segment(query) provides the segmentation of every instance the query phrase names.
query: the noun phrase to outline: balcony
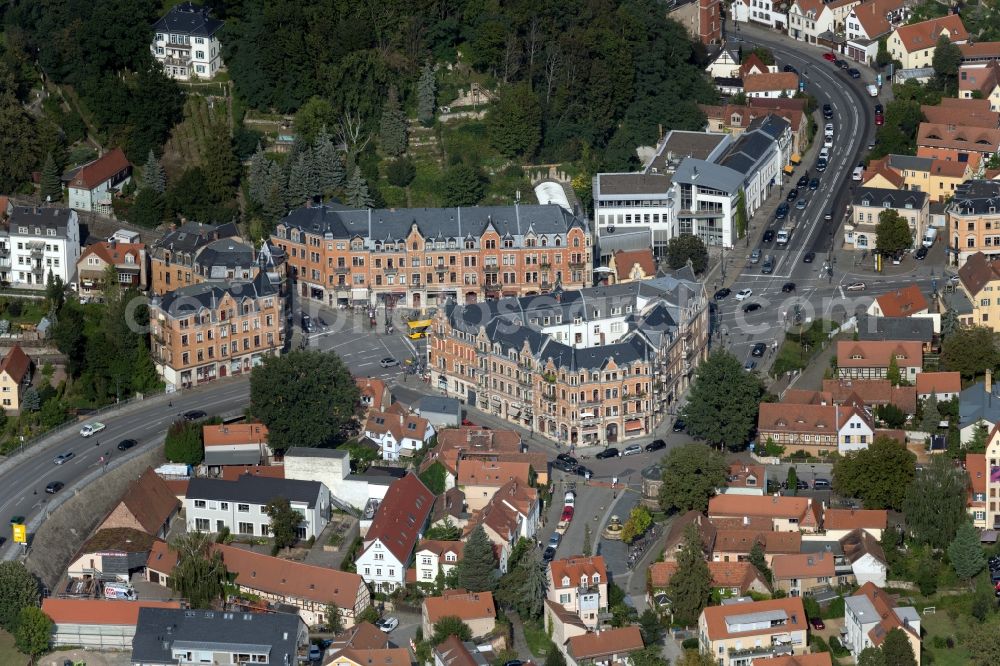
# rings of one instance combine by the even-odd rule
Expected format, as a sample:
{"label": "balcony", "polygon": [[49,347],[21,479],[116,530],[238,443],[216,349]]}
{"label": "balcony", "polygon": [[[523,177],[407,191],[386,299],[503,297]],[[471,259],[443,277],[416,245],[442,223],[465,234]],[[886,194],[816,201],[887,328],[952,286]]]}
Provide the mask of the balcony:
{"label": "balcony", "polygon": [[487,275],[491,274],[496,275],[499,271],[499,267],[492,265],[484,265],[484,271]]}
{"label": "balcony", "polygon": [[572,270],[581,270],[585,268],[586,264],[583,262],[569,262],[568,267]]}
{"label": "balcony", "polygon": [[171,57],[167,56],[169,57],[164,58],[164,64],[168,66],[183,67],[187,67],[191,66],[192,62],[190,58],[181,58]]}
{"label": "balcony", "polygon": [[791,643],[788,643],[776,643],[769,646],[761,646],[749,648],[737,649],[728,649],[728,655],[730,659],[743,658],[765,658],[793,654],[793,647]]}
{"label": "balcony", "polygon": [[351,269],[347,266],[336,266],[334,269],[335,274],[340,275],[345,275],[350,273]]}
{"label": "balcony", "polygon": [[398,267],[391,266],[387,266],[382,272],[386,275],[396,275],[398,272]]}

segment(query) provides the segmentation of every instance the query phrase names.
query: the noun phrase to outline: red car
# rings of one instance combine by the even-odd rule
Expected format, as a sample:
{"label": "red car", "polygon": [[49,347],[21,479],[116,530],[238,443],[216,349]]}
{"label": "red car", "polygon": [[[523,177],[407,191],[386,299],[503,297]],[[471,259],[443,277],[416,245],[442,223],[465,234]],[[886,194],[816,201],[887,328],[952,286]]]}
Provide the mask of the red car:
{"label": "red car", "polygon": [[572,520],[574,513],[574,507],[570,506],[565,506],[561,518],[561,522],[569,522]]}
{"label": "red car", "polygon": [[883,114],[876,114],[875,117],[875,125],[880,126],[884,124],[884,118]]}
{"label": "red car", "polygon": [[836,60],[836,54],[832,52],[825,52],[822,57],[826,60],[830,62],[832,62]]}
{"label": "red car", "polygon": [[825,629],[825,624],[821,618],[817,617],[814,617],[809,620],[815,630],[821,630]]}

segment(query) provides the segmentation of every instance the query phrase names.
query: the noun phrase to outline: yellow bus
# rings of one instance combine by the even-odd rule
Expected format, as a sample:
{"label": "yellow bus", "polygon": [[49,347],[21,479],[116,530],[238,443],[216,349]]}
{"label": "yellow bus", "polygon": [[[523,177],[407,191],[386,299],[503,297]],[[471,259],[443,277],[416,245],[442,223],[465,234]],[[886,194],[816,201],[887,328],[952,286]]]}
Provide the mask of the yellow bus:
{"label": "yellow bus", "polygon": [[424,319],[420,320],[408,321],[408,335],[410,339],[417,340],[425,337],[433,322],[431,319]]}

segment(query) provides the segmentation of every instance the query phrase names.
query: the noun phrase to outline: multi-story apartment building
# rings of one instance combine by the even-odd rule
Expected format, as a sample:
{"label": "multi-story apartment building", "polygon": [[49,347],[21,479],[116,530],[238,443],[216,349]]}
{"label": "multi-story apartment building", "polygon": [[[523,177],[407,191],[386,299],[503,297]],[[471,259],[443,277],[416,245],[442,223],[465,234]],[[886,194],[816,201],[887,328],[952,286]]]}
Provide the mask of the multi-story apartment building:
{"label": "multi-story apartment building", "polygon": [[997,529],[1000,525],[1000,428],[992,427],[990,432],[985,453],[974,460],[971,453],[967,468],[970,476],[972,489],[970,511],[977,525],[987,529]]}
{"label": "multi-story apartment building", "polygon": [[428,346],[428,362],[432,385],[463,401],[570,446],[595,446],[650,434],[667,412],[673,412],[678,398],[689,385],[695,368],[706,357],[709,328],[707,301],[703,284],[691,280],[666,277],[649,281],[563,292],[544,298],[505,299],[487,304],[449,306],[438,311]]}
{"label": "multi-story apartment building", "polygon": [[988,259],[983,252],[975,252],[959,269],[959,288],[968,299],[971,305],[971,313],[962,319],[962,324],[984,326],[1000,332],[1000,259]]}
{"label": "multi-story apartment building", "polygon": [[784,403],[761,403],[758,421],[758,430],[761,441],[773,440],[777,444],[786,448],[788,452],[805,451],[812,454],[824,454],[836,450],[842,454],[852,451],[864,449],[874,440],[874,422],[872,416],[862,405],[812,404],[794,404]]}
{"label": "multi-story apartment building", "polygon": [[212,17],[209,9],[189,2],[183,2],[173,7],[153,25],[155,36],[150,48],[152,55],[162,66],[167,76],[180,80],[189,80],[193,78],[213,78],[223,67],[219,37],[224,22]]}
{"label": "multi-story apartment building", "polygon": [[608,576],[605,562],[602,556],[579,556],[554,560],[548,564],[547,573],[548,582],[547,591],[547,599],[562,606],[566,610],[575,613],[588,629],[593,629],[598,626],[601,614],[608,609]]}
{"label": "multi-story apartment building", "polygon": [[845,246],[861,250],[871,250],[875,248],[876,230],[881,212],[888,210],[893,210],[906,220],[910,228],[914,246],[919,244],[927,227],[929,208],[928,195],[923,192],[865,187],[855,189],[850,210],[844,224]]}
{"label": "multi-story apartment building", "polygon": [[989,180],[971,180],[956,188],[954,197],[946,210],[950,260],[954,265],[961,266],[975,253],[981,252],[990,260],[1000,258],[1000,182]]}
{"label": "multi-story apartment building", "polygon": [[925,157],[891,154],[883,158],[870,161],[864,173],[862,185],[871,188],[893,189],[917,191],[927,193],[932,202],[942,202],[952,197],[957,187],[971,176],[973,172],[970,163]]}
{"label": "multi-story apartment building", "polygon": [[17,287],[44,288],[50,274],[70,286],[76,277],[76,265],[81,252],[78,212],[67,208],[14,206],[11,210],[7,233],[0,233],[0,282],[10,283]]}
{"label": "multi-story apartment building", "polygon": [[188,387],[228,375],[248,373],[267,356],[278,354],[284,343],[284,302],[279,290],[263,272],[251,281],[214,281],[191,285],[154,298],[150,301],[150,327],[152,352],[158,373],[169,385]]}
{"label": "multi-story apartment building", "polygon": [[787,26],[788,18],[784,4],[781,4],[775,0],[735,0],[731,5],[732,19],[737,22],[752,22],[762,24],[772,28],[784,31]]}
{"label": "multi-story apartment building", "polygon": [[800,655],[808,652],[808,621],[801,598],[783,598],[756,602],[745,597],[725,601],[719,606],[710,606],[703,610],[698,620],[699,648],[701,652],[711,654],[720,666],[748,666],[756,660],[786,655]]}
{"label": "multi-story apartment building", "polygon": [[918,666],[921,662],[921,624],[920,615],[913,606],[900,607],[886,591],[869,582],[864,584],[856,593],[845,598],[844,637],[844,646],[850,650],[852,656],[856,659],[864,649],[871,647],[879,648],[890,631],[900,630],[909,641]]}
{"label": "multi-story apartment building", "polygon": [[[182,287],[201,283],[208,280],[252,280],[258,272],[258,259],[251,244],[240,239],[237,227],[233,224],[213,225],[189,222],[172,230],[150,247],[150,290],[156,294],[164,294]],[[261,250],[262,254],[271,248],[266,245]]]}
{"label": "multi-story apartment building", "polygon": [[709,502],[708,511],[709,519],[715,521],[728,518],[740,520],[760,518],[762,525],[770,524],[770,530],[778,532],[814,532],[819,530],[821,510],[819,503],[814,504],[811,498],[779,496],[750,496],[725,494],[712,497]]}
{"label": "multi-story apartment building", "polygon": [[849,57],[866,64],[872,63],[877,55],[879,39],[889,34],[894,27],[905,20],[904,13],[903,0],[868,0],[852,8],[845,22],[845,31],[847,40],[844,51]]}
{"label": "multi-story apartment building", "polygon": [[448,301],[473,302],[496,298],[544,293],[559,285],[564,290],[592,284],[591,233],[587,221],[554,204],[456,208],[350,210],[333,204],[295,209],[279,222],[271,240],[283,250],[302,297],[330,305],[372,307],[382,303],[418,308],[441,305]]}

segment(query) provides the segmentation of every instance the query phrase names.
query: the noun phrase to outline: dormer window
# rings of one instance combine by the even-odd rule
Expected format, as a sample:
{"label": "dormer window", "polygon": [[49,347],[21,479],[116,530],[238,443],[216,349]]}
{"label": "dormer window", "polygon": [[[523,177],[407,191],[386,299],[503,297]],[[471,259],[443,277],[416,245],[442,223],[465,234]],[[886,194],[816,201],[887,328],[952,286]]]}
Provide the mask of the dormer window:
{"label": "dormer window", "polygon": [[562,587],[568,587],[570,584],[570,580],[568,576],[564,576],[562,580]]}

